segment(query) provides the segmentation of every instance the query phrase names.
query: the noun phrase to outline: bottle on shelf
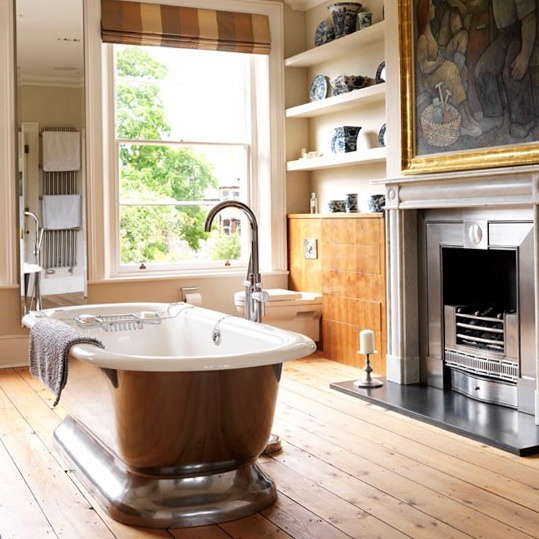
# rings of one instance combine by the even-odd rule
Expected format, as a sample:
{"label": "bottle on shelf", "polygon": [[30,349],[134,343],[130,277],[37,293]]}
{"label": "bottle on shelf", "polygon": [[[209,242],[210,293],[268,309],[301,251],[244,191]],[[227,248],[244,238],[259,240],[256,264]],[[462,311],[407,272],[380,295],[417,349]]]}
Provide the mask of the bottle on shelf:
{"label": "bottle on shelf", "polygon": [[310,213],[312,214],[314,214],[318,213],[318,202],[315,192],[311,193],[310,204]]}

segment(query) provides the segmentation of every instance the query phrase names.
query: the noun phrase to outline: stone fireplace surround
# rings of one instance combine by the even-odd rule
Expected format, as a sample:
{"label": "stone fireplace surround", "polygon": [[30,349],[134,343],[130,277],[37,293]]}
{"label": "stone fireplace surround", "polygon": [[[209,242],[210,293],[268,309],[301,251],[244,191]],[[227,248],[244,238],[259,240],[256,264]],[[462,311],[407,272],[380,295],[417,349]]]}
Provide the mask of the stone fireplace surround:
{"label": "stone fireplace surround", "polygon": [[[425,350],[425,334],[428,330],[428,322],[425,318],[425,300],[419,284],[425,277],[418,263],[422,238],[421,221],[425,213],[433,214],[433,210],[449,211],[461,210],[464,215],[469,211],[490,210],[501,211],[517,220],[523,215],[533,222],[536,231],[539,220],[539,166],[521,166],[444,174],[433,174],[384,180],[386,200],[387,270],[387,294],[388,328],[385,387],[379,389],[358,390],[349,381],[331,385],[335,389],[376,402],[407,414],[447,428],[521,455],[539,452],[539,395],[537,377],[528,381],[531,406],[527,413],[478,402],[454,392],[430,388],[424,366],[428,361]],[[535,373],[539,362],[539,274],[534,268],[529,293],[533,298],[533,309],[535,313]],[[538,268],[539,236],[535,231],[533,239],[533,267]],[[494,415],[478,424],[467,424],[462,415],[471,417],[475,414],[487,417],[490,412]],[[497,430],[505,432],[507,424],[511,426],[512,436],[497,435]],[[468,410],[453,421],[454,410],[464,408]],[[406,410],[408,400],[413,404]]]}

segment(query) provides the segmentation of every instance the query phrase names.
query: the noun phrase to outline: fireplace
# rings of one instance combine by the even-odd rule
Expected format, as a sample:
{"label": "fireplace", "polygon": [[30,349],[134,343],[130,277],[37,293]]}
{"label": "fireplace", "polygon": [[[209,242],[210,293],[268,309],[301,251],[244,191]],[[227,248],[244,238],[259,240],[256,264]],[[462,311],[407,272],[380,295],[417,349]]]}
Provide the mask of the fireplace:
{"label": "fireplace", "polygon": [[419,265],[425,278],[420,280],[424,285],[419,287],[419,296],[424,309],[422,336],[423,380],[428,385],[458,392],[474,399],[516,409],[534,414],[535,342],[534,319],[533,252],[534,239],[533,214],[527,209],[499,210],[458,209],[454,210],[428,210],[421,212],[419,221],[420,235],[424,240],[419,250]]}
{"label": "fireplace", "polygon": [[400,177],[384,181],[386,192],[387,289],[388,335],[384,387],[365,390],[357,387],[352,380],[330,384],[335,389],[520,455],[539,453],[539,387],[536,379],[539,360],[539,274],[536,270],[539,236],[535,231],[539,222],[539,166],[529,166]]}

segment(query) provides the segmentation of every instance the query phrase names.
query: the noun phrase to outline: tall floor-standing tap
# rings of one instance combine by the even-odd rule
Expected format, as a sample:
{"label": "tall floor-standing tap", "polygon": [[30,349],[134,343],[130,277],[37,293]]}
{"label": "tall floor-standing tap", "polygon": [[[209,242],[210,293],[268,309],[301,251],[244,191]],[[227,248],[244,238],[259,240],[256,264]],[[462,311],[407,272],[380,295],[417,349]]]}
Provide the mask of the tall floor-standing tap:
{"label": "tall floor-standing tap", "polygon": [[[256,217],[250,208],[245,204],[239,201],[227,200],[216,204],[208,213],[205,221],[204,228],[206,232],[210,231],[212,223],[216,215],[223,209],[229,207],[241,209],[247,216],[249,220],[251,228],[251,250],[246,278],[244,282],[245,290],[245,318],[252,321],[261,323],[264,314],[264,307],[269,297],[268,293],[262,290],[261,276],[259,268],[258,247],[258,227]],[[264,452],[266,454],[272,454],[281,450],[281,441],[279,436],[275,434],[271,434],[266,445]],[[277,371],[277,377],[280,378],[282,365],[280,364]]]}
{"label": "tall floor-standing tap", "polygon": [[261,276],[259,267],[258,244],[258,226],[256,218],[253,212],[247,205],[242,202],[233,200],[226,200],[217,204],[209,210],[204,225],[204,231],[209,232],[215,217],[220,211],[226,208],[237,208],[243,211],[247,216],[249,220],[251,229],[251,248],[246,278],[243,283],[245,287],[245,318],[252,321],[261,322],[264,314],[264,305],[268,299],[268,294],[262,290]]}

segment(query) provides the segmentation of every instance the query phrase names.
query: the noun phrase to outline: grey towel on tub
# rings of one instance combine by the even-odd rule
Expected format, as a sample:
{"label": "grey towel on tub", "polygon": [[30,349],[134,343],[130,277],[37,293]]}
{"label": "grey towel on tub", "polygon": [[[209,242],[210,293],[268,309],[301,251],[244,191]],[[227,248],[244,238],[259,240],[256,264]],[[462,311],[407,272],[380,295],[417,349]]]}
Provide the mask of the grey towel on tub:
{"label": "grey towel on tub", "polygon": [[30,331],[29,354],[30,372],[34,377],[38,378],[52,391],[56,398],[53,406],[57,405],[60,399],[61,393],[67,382],[68,360],[70,348],[76,344],[92,344],[104,349],[104,344],[97,338],[89,337],[80,331],[57,319],[44,318],[37,321]]}

